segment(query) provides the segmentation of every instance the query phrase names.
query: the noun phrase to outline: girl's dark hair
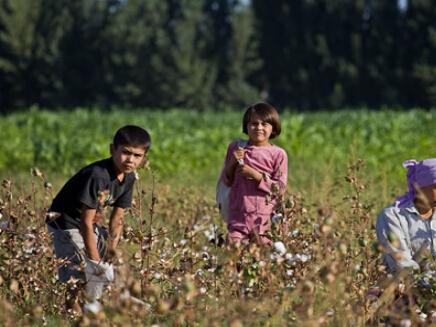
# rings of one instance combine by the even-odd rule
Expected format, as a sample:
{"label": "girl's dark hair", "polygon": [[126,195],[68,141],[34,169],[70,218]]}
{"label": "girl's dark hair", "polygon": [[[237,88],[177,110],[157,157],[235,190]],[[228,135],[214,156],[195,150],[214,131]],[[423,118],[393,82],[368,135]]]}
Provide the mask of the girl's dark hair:
{"label": "girl's dark hair", "polygon": [[281,131],[281,125],[278,112],[276,108],[270,104],[263,102],[259,102],[247,108],[247,109],[243,117],[242,128],[244,133],[248,135],[247,126],[254,115],[258,116],[262,120],[272,125],[273,129],[271,134],[270,139],[272,139],[280,135]]}
{"label": "girl's dark hair", "polygon": [[115,147],[122,146],[144,147],[147,151],[151,145],[151,138],[148,132],[142,128],[138,126],[132,125],[127,125],[117,130],[113,139],[113,144]]}

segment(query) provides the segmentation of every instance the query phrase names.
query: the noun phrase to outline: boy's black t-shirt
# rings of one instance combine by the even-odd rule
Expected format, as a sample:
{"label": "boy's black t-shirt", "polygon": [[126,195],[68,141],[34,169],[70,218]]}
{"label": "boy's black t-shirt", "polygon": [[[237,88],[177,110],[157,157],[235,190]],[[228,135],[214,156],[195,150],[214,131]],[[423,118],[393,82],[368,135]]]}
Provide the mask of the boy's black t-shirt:
{"label": "boy's black t-shirt", "polygon": [[105,207],[110,206],[124,208],[130,207],[132,199],[133,185],[135,180],[134,173],[126,174],[123,182],[119,182],[116,176],[113,166],[112,159],[108,158],[100,161],[95,162],[83,168],[71,178],[66,183],[54,199],[49,211],[53,212],[57,212],[62,215],[54,221],[46,220],[53,228],[67,229],[80,228],[81,209],[84,205],[89,208],[97,209],[97,212],[101,212]]}

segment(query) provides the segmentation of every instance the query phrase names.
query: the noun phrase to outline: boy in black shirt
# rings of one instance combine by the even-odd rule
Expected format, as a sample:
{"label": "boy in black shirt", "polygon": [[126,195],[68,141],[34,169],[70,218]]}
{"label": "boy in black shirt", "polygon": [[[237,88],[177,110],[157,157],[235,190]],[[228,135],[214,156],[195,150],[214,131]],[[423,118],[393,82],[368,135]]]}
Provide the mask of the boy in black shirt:
{"label": "boy in black shirt", "polygon": [[[59,281],[65,283],[69,281],[71,277],[85,281],[85,275],[79,265],[84,262],[88,265],[103,269],[109,268],[108,264],[104,263],[107,259],[107,253],[113,253],[118,243],[121,234],[125,208],[130,207],[132,199],[133,187],[135,179],[135,171],[145,159],[146,154],[150,147],[151,141],[149,134],[143,129],[137,126],[129,125],[121,128],[117,131],[110,147],[111,157],[91,164],[83,168],[66,183],[54,199],[48,213],[47,222],[49,231],[53,236],[54,248],[57,257],[67,259],[66,263],[59,268]],[[109,222],[109,233],[98,224],[104,217],[104,210],[108,205],[113,207]],[[76,294],[67,294],[67,307],[72,308],[75,301]]]}

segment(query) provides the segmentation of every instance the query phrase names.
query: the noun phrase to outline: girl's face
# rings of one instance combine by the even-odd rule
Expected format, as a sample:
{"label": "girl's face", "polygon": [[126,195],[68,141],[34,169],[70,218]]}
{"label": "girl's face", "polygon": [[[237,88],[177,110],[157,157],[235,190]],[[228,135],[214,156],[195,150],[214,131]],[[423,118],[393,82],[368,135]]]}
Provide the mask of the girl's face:
{"label": "girl's face", "polygon": [[257,146],[264,146],[269,144],[269,139],[273,130],[273,126],[269,123],[263,120],[258,116],[255,113],[248,122],[247,125],[247,130],[250,142]]}

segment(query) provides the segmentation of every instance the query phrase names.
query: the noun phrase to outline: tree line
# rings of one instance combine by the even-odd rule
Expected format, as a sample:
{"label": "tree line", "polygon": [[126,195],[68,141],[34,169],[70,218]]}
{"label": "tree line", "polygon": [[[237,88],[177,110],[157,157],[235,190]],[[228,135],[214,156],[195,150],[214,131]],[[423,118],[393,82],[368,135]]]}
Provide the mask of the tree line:
{"label": "tree line", "polygon": [[436,100],[436,9],[431,0],[409,0],[406,8],[399,6],[397,1],[345,0],[134,0],[0,0],[0,110],[4,112],[36,105],[48,108],[71,108],[79,106],[96,106],[107,109],[113,106],[162,108],[183,107],[201,109],[245,106],[260,99],[282,106],[308,110],[366,106],[376,108],[383,106],[432,107]]}

